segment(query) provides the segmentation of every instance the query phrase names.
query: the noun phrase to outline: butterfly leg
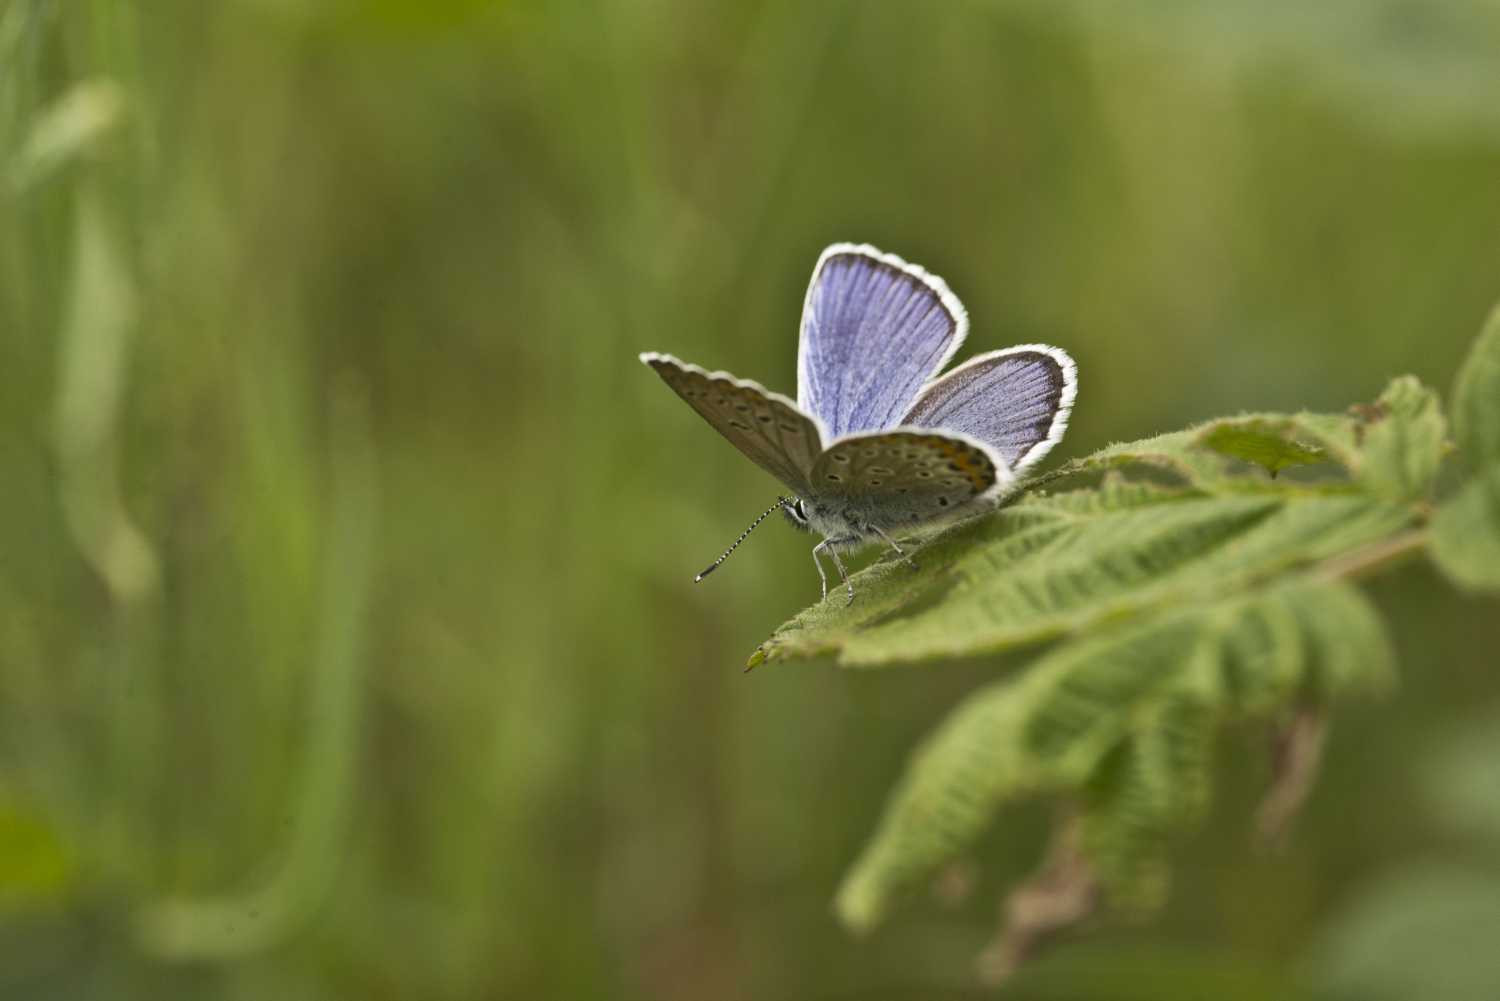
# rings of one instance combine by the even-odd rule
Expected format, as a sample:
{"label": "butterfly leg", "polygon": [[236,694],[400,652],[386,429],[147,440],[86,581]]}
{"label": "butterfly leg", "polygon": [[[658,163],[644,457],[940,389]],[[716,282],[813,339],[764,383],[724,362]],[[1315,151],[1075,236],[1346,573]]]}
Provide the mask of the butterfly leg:
{"label": "butterfly leg", "polygon": [[[830,547],[828,551],[840,576],[847,589],[847,599],[846,604],[852,604],[854,597],[854,590],[847,571],[836,549]],[[840,540],[847,542],[852,540]]]}
{"label": "butterfly leg", "polygon": [[826,549],[828,542],[824,540],[813,547],[812,552],[814,562],[819,574],[822,588],[822,599],[826,599],[827,595],[827,580],[825,571],[819,556],[819,552]]}
{"label": "butterfly leg", "polygon": [[837,552],[831,545],[835,542],[849,542],[855,540],[847,539],[838,540],[826,539],[813,548],[814,561],[818,568],[822,584],[823,598],[827,598],[827,580],[825,572],[819,557],[819,552],[826,552],[831,558],[840,576],[841,581],[845,584],[848,594],[847,602],[852,604],[854,592],[847,570]]}
{"label": "butterfly leg", "polygon": [[878,527],[871,525],[870,527],[882,540],[886,542],[899,558],[909,566],[914,571],[920,569],[918,564],[914,560],[907,556],[904,550],[897,543]]}
{"label": "butterfly leg", "polygon": [[847,571],[842,561],[835,550],[830,549],[830,553],[841,578],[847,589],[847,598],[846,605],[852,604],[854,597],[854,590]]}

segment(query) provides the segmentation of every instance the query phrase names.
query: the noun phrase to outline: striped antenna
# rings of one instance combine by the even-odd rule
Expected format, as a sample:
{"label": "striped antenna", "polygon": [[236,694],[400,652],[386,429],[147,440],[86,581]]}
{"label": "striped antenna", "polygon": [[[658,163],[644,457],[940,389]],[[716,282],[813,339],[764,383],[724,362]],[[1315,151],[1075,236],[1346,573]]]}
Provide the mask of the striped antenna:
{"label": "striped antenna", "polygon": [[721,556],[694,578],[695,583],[700,582],[707,576],[719,567],[762,521],[777,510],[785,506],[786,498],[778,497],[776,503],[759,516]]}

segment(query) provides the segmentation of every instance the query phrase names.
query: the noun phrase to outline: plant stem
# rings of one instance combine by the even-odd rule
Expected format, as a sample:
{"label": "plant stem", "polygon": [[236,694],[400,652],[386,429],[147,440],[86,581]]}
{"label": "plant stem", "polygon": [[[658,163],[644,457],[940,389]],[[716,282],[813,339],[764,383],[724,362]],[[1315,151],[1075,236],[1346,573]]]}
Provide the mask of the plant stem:
{"label": "plant stem", "polygon": [[1425,548],[1429,538],[1429,531],[1424,527],[1410,530],[1326,561],[1316,569],[1315,576],[1323,580],[1356,579],[1367,576],[1402,560]]}

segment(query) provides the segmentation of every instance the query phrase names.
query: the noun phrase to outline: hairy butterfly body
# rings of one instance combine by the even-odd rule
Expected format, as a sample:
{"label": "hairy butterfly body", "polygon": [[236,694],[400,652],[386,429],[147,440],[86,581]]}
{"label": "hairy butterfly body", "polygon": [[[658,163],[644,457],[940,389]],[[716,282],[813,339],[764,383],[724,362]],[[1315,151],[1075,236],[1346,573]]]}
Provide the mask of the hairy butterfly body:
{"label": "hairy butterfly body", "polygon": [[[1062,438],[1077,390],[1076,365],[1063,350],[1044,345],[1026,345],[980,355],[938,377],[967,335],[967,315],[942,279],[868,245],[834,244],[819,257],[804,304],[798,359],[798,401],[722,372],[711,372],[660,353],[639,356],[685,401],[745,455],[788,487],[795,496],[777,501],[792,524],[824,536],[813,552],[826,598],[827,580],[819,555],[827,552],[853,597],[840,553],[880,540],[902,554],[893,536],[980,511],[1004,495]],[[698,577],[716,568],[735,546]]]}

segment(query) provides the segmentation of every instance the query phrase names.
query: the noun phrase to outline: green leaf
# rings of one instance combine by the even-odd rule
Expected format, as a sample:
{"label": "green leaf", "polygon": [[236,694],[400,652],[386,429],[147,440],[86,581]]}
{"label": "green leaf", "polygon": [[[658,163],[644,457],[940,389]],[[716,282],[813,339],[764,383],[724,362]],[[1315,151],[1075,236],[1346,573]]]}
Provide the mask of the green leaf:
{"label": "green leaf", "polygon": [[1153,467],[1172,475],[1185,483],[1205,487],[1210,487],[1224,482],[1230,470],[1222,457],[1197,448],[1201,431],[1198,427],[1173,432],[1134,442],[1112,444],[1083,459],[1074,461],[1056,472],[1053,476],[1067,476],[1085,472],[1103,471],[1132,466]]}
{"label": "green leaf", "polygon": [[1217,675],[1218,683],[1216,694],[1226,708],[1243,714],[1264,713],[1292,699],[1303,681],[1302,672],[1305,650],[1299,621],[1288,596],[1305,589],[1287,588],[1261,596],[1258,600],[1228,605],[1219,611],[1217,640],[1200,650],[1200,655]]}
{"label": "green leaf", "polygon": [[[976,518],[933,536],[915,555],[920,570],[886,557],[853,577],[857,599],[850,605],[838,594],[794,617],[757,648],[749,663],[832,653],[845,665],[871,666],[997,652],[1087,630],[1100,623],[1157,610],[1183,600],[1228,595],[1315,562],[1331,559],[1390,536],[1421,517],[1412,502],[1429,490],[1443,452],[1445,424],[1436,395],[1409,376],[1394,380],[1377,403],[1343,414],[1247,414],[1144,440],[1115,444],[1042,477],[1024,494],[991,516]],[[1326,460],[1344,473],[1310,482],[1277,480],[1246,469],[1247,462],[1269,472]],[[1103,473],[1102,483],[1052,494],[1042,486]]]}
{"label": "green leaf", "polygon": [[1393,647],[1384,622],[1371,602],[1354,586],[1345,582],[1295,581],[1277,591],[1275,597],[1296,618],[1302,640],[1302,680],[1309,696],[1316,701],[1326,701],[1336,695],[1385,695],[1396,683],[1396,665]]}
{"label": "green leaf", "polygon": [[1020,674],[982,689],[964,702],[919,750],[893,795],[877,831],[844,882],[837,900],[838,913],[856,931],[874,926],[904,889],[918,885],[977,838],[1005,802],[1042,793],[1069,793],[1083,801],[1083,849],[1115,903],[1140,910],[1158,904],[1165,888],[1165,850],[1173,833],[1199,818],[1209,798],[1209,767],[1214,733],[1224,718],[1268,716],[1283,706],[1335,692],[1380,688],[1390,681],[1391,650],[1378,618],[1360,593],[1347,583],[1298,578],[1277,587],[1234,599],[1188,604],[1148,619],[1115,625],[1055,648]]}
{"label": "green leaf", "polygon": [[1291,486],[1231,495],[1206,495],[1195,490],[1117,483],[1094,489],[1025,498],[993,515],[952,529],[918,552],[919,572],[895,561],[883,561],[854,577],[857,599],[847,606],[840,595],[804,611],[762,644],[757,656],[768,660],[835,652],[843,664],[866,666],[993,652],[1063,636],[1123,616],[1234,593],[1256,583],[1385,537],[1413,519],[1409,510],[1355,494],[1322,492]]}
{"label": "green leaf", "polygon": [[1500,307],[1496,307],[1459,372],[1454,391],[1452,421],[1460,452],[1476,475],[1440,506],[1433,520],[1431,553],[1435,562],[1453,582],[1468,592],[1500,591]]}
{"label": "green leaf", "polygon": [[1320,447],[1300,444],[1285,435],[1286,427],[1255,419],[1217,422],[1200,434],[1198,443],[1221,454],[1256,464],[1266,469],[1273,476],[1281,470],[1292,466],[1320,463],[1328,460],[1327,452]]}
{"label": "green leaf", "polygon": [[854,930],[865,930],[878,923],[899,891],[919,883],[978,836],[1002,804],[1021,795],[1082,785],[1099,760],[1118,742],[1132,705],[1169,686],[1196,638],[1198,625],[1190,615],[1133,626],[1065,646],[1034,665],[1024,676],[985,687],[965,701],[918,751],[891,799],[877,832],[843,883],[835,904],[840,917]]}
{"label": "green leaf", "polygon": [[1139,914],[1155,910],[1164,902],[1169,882],[1168,849],[1174,832],[1197,823],[1209,800],[1211,756],[1219,717],[1212,707],[1195,700],[1176,698],[1164,700],[1143,718],[1136,737],[1124,743],[1103,763],[1085,795],[1081,822],[1082,850],[1115,909]]}
{"label": "green leaf", "polygon": [[1473,592],[1500,591],[1500,464],[1475,477],[1439,508],[1432,522],[1431,554],[1438,567],[1460,588]]}
{"label": "green leaf", "polygon": [[1495,307],[1458,374],[1453,395],[1452,418],[1457,443],[1461,452],[1473,467],[1500,466],[1500,307]]}
{"label": "green leaf", "polygon": [[[1414,500],[1429,489],[1441,456],[1445,423],[1435,395],[1411,378],[1396,379],[1377,403],[1342,415],[1244,414],[1138,442],[1116,444],[1045,476],[1004,508],[940,531],[915,552],[920,570],[887,556],[853,578],[857,599],[849,605],[840,594],[801,613],[760,646],[751,662],[832,653],[846,665],[876,665],[978,655],[1056,640],[1027,670],[975,692],[921,747],[892,796],[877,830],[840,888],[836,909],[856,931],[876,925],[898,897],[968,847],[1007,802],[1043,793],[1075,802],[1080,862],[1116,909],[1149,910],[1165,897],[1170,840],[1200,817],[1210,800],[1212,751],[1220,725],[1230,719],[1268,719],[1339,696],[1387,689],[1394,675],[1389,642],[1376,611],[1342,576],[1414,547],[1408,529],[1422,517]],[[1323,461],[1332,465],[1329,477],[1277,479],[1264,473]],[[1052,493],[1042,487],[1086,477],[1097,481]]]}
{"label": "green leaf", "polygon": [[1047,480],[1079,473],[1135,466],[1155,467],[1204,490],[1233,491],[1258,488],[1259,483],[1234,474],[1232,460],[1254,463],[1273,473],[1290,466],[1334,461],[1353,472],[1360,462],[1359,420],[1349,415],[1259,413],[1214,420],[1186,429],[1135,442],[1113,444],[1042,479]]}
{"label": "green leaf", "polygon": [[1397,502],[1414,500],[1428,493],[1442,459],[1447,426],[1437,395],[1410,375],[1393,380],[1374,406],[1375,418],[1365,427],[1364,462],[1360,477],[1375,494]]}

